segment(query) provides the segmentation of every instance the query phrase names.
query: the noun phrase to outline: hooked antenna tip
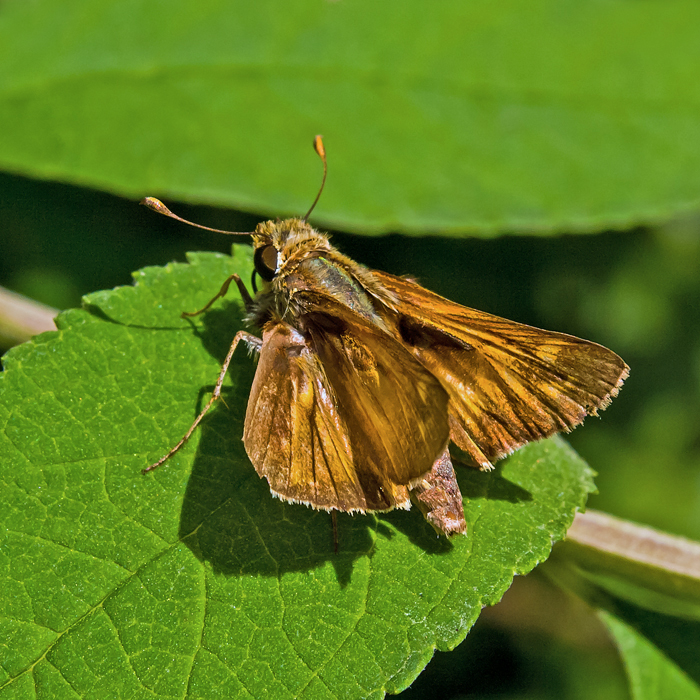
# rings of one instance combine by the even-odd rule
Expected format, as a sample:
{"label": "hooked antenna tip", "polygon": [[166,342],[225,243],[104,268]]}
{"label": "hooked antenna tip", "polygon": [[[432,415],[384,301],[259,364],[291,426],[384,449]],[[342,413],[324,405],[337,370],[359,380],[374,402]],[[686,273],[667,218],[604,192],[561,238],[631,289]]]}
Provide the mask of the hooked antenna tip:
{"label": "hooked antenna tip", "polygon": [[303,221],[307,221],[319,200],[325,184],[327,173],[327,165],[325,149],[321,135],[317,135],[314,139],[313,146],[323,163],[323,178],[317,195],[313,203],[303,219]]}
{"label": "hooked antenna tip", "polygon": [[320,157],[325,161],[325,150],[321,135],[316,135],[314,139],[313,145],[315,150]]}
{"label": "hooked antenna tip", "polygon": [[153,197],[148,196],[142,199],[139,204],[147,207],[159,213],[163,214],[167,216],[172,216],[172,212],[159,200]]}
{"label": "hooked antenna tip", "polygon": [[142,199],[139,204],[143,205],[156,212],[186,224],[195,227],[205,230],[230,235],[250,235],[250,232],[236,232],[209,227],[189,221],[175,214],[166,206],[162,202],[156,198],[148,196]]}

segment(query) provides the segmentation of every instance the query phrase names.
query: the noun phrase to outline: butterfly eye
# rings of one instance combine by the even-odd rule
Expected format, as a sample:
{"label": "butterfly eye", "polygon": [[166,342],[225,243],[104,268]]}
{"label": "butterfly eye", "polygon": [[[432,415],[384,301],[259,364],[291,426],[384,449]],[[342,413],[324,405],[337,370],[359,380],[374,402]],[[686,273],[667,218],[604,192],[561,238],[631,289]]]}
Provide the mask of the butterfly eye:
{"label": "butterfly eye", "polygon": [[255,269],[262,279],[266,281],[271,281],[275,276],[277,268],[277,250],[273,245],[269,244],[260,247],[255,250],[254,257],[254,261]]}

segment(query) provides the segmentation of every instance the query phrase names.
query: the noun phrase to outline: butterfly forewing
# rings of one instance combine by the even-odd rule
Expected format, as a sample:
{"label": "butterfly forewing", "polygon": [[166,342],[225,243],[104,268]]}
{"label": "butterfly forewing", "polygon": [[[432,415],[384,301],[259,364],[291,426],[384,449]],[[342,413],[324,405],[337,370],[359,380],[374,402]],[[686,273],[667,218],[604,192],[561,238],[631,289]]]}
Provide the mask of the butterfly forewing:
{"label": "butterfly forewing", "polygon": [[[261,354],[248,405],[244,440],[249,456],[260,475],[267,478],[274,493],[287,500],[347,511],[385,510],[409,505],[408,485],[428,472],[445,447],[450,433],[447,414],[448,397],[440,382],[395,339],[332,299],[318,297],[306,306],[303,333],[282,322],[271,323],[264,331]],[[327,332],[332,323],[335,332]]]}
{"label": "butterfly forewing", "polygon": [[628,372],[626,364],[613,352],[599,345],[564,334],[544,331],[461,306],[432,293],[409,280],[375,271],[380,283],[401,299],[401,310],[393,313],[402,338],[417,359],[438,378],[450,396],[451,439],[482,468],[489,468],[492,462],[528,442],[572,429],[588,415],[605,407],[617,392]]}
{"label": "butterfly forewing", "polygon": [[289,500],[313,504],[321,508],[337,507],[343,511],[361,507],[361,490],[353,466],[353,458],[345,426],[338,413],[318,359],[310,350],[302,336],[287,324],[279,323],[263,333],[263,344],[249,400],[244,431],[244,442],[248,453],[259,474],[267,478],[273,492]]}

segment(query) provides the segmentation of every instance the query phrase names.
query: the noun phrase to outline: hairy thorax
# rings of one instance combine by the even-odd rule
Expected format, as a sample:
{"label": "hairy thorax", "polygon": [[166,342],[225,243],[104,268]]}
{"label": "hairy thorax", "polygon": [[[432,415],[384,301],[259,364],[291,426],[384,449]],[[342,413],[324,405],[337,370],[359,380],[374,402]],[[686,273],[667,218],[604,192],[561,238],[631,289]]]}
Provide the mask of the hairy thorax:
{"label": "hairy thorax", "polygon": [[270,221],[259,224],[253,236],[257,251],[272,245],[277,253],[275,275],[256,296],[247,321],[261,329],[268,323],[283,321],[299,331],[304,331],[301,319],[312,307],[317,309],[327,303],[340,303],[352,312],[375,324],[384,325],[382,309],[394,307],[395,297],[380,284],[371,271],[338,252],[330,243],[328,236],[320,233],[301,219],[289,219],[275,222]]}

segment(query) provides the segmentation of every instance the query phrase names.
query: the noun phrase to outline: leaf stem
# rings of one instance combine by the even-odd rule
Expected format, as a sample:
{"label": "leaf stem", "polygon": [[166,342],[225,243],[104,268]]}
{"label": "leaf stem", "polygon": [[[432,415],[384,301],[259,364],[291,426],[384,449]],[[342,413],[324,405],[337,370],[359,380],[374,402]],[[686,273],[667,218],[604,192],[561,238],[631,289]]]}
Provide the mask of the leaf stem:
{"label": "leaf stem", "polygon": [[573,523],[567,533],[567,539],[583,546],[592,547],[613,555],[622,556],[641,565],[667,569],[675,573],[700,580],[700,543],[669,534],[594,510],[589,510],[582,513],[577,513]]}
{"label": "leaf stem", "polygon": [[666,533],[597,511],[590,510],[577,514],[564,542],[559,544],[557,554],[564,555],[588,572],[609,578],[624,579],[629,583],[633,581],[649,590],[678,599],[700,603],[700,543]]}

